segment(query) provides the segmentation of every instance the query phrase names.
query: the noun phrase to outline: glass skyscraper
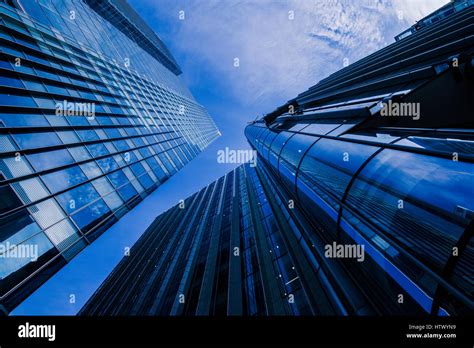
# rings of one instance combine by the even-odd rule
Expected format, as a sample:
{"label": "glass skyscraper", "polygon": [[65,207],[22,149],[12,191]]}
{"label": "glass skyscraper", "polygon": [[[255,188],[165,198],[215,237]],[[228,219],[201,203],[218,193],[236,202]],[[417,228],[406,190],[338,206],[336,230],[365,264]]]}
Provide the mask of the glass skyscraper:
{"label": "glass skyscraper", "polygon": [[0,312],[8,312],[147,195],[181,168],[219,136],[216,126],[204,108],[196,102],[180,78],[181,70],[168,50],[157,36],[124,0],[0,0],[0,302]]}
{"label": "glass skyscraper", "polygon": [[[473,129],[474,91],[474,7],[470,1],[455,1],[433,17],[391,45],[333,74],[271,113],[247,126],[244,134],[258,155],[257,166],[243,165],[166,212],[160,215],[82,309],[81,315],[425,315],[471,315],[474,309],[474,137]],[[445,14],[449,6],[456,6],[456,11]]]}
{"label": "glass skyscraper", "polygon": [[313,268],[312,261],[305,256],[307,246],[298,242],[299,236],[290,231],[298,231],[285,206],[259,170],[249,165],[242,165],[159,216],[132,248],[129,256],[125,257],[81,311],[82,315],[285,315],[342,314],[344,310],[338,302],[323,292],[327,280]]}

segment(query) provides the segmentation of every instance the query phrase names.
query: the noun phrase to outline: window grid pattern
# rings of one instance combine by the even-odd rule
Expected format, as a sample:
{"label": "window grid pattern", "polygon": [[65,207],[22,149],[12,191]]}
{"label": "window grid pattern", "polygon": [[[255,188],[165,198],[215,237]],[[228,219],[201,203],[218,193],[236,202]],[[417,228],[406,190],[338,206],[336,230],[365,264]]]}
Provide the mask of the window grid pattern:
{"label": "window grid pattern", "polygon": [[[123,259],[82,310],[82,314],[117,315],[129,314],[138,315],[206,315],[221,316],[241,314],[246,315],[302,315],[323,312],[328,314],[333,312],[312,308],[304,289],[308,284],[298,276],[305,271],[294,262],[295,255],[303,251],[298,248],[289,250],[283,236],[283,227],[277,223],[274,214],[282,214],[281,207],[274,210],[268,206],[268,202],[255,168],[245,165],[237,168],[158,217],[149,229],[132,248],[130,256]],[[242,299],[232,309],[228,304],[236,299],[228,297],[231,286],[240,290],[233,292]],[[237,244],[232,243],[229,232],[234,226],[240,237],[236,239]],[[263,274],[273,279],[273,287],[262,281]],[[241,264],[240,271],[236,272],[236,268],[230,267],[233,262]],[[251,217],[248,205],[257,206]],[[167,277],[170,267],[174,268],[171,277]],[[240,279],[239,284],[231,283],[231,279]]]}
{"label": "window grid pattern", "polygon": [[[345,263],[349,273],[356,274],[361,284],[370,283],[385,286],[369,288],[372,300],[380,303],[374,307],[378,311],[384,306],[393,313],[401,308],[397,303],[389,300],[404,292],[415,301],[409,308],[422,308],[425,312],[438,314],[465,313],[473,303],[472,267],[467,266],[474,258],[472,242],[465,238],[474,215],[473,143],[470,132],[430,131],[419,134],[402,129],[361,131],[337,133],[345,121],[332,119],[332,130],[322,121],[315,121],[296,130],[292,130],[292,122],[273,130],[257,123],[246,128],[246,136],[259,155],[259,159],[279,187],[286,192],[289,199],[299,202],[301,210],[312,226],[308,233],[313,235],[311,245],[317,245],[315,238],[327,244],[335,240],[364,245],[371,260],[360,265]],[[462,256],[452,261],[453,248],[463,248]],[[451,276],[445,276],[448,262],[456,264]],[[317,231],[318,238],[310,231]],[[453,182],[446,178],[457,178]]]}
{"label": "window grid pattern", "polygon": [[[29,15],[0,3],[0,131],[0,189],[8,204],[0,208],[1,243],[10,246],[1,253],[6,253],[22,246],[39,245],[39,261],[3,258],[0,270],[0,296],[6,307],[14,307],[25,296],[18,289],[31,282],[33,278],[58,267],[72,258],[147,195],[197,155],[219,135],[216,126],[204,108],[198,104],[178,77],[83,2],[75,1],[20,1]],[[73,112],[67,113],[72,104]]]}

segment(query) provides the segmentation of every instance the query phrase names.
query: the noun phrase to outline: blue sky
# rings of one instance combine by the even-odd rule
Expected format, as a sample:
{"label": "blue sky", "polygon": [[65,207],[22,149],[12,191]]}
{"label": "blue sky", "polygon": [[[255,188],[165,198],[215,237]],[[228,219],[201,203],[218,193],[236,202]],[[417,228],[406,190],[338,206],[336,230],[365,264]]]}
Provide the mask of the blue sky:
{"label": "blue sky", "polygon": [[[158,34],[171,51],[183,70],[182,78],[200,104],[205,106],[223,135],[183,169],[148,197],[55,275],[14,311],[12,315],[73,315],[79,310],[123,256],[124,247],[131,247],[157,215],[232,169],[236,165],[217,163],[217,151],[225,148],[238,149],[248,148],[243,132],[246,123],[273,110],[331,73],[342,68],[346,62],[351,63],[393,42],[393,37],[421,18],[447,2],[447,0],[362,0],[358,1],[270,0],[239,1],[235,0],[129,0],[129,2]],[[70,294],[75,295],[75,303],[70,303]],[[234,66],[235,58],[239,58],[239,67]]]}

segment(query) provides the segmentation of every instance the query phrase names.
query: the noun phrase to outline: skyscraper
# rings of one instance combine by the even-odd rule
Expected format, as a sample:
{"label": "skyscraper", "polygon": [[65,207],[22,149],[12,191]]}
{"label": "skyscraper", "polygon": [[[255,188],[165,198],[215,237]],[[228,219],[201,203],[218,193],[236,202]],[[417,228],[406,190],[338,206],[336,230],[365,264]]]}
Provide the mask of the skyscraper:
{"label": "skyscraper", "polygon": [[204,108],[196,102],[180,78],[181,70],[171,54],[158,37],[124,0],[46,0],[0,0],[0,291],[0,312],[8,312],[147,195],[181,168],[219,136],[216,126]]}
{"label": "skyscraper", "polygon": [[248,165],[242,165],[158,217],[130,251],[130,256],[125,257],[82,310],[82,314],[95,315],[261,315],[331,314],[343,313],[342,306],[321,291],[327,281],[322,274],[307,271],[313,269],[312,261],[305,257],[305,246],[298,242],[297,228],[291,220],[283,203],[279,200],[265,180],[260,178],[257,169]]}
{"label": "skyscraper", "polygon": [[474,8],[471,1],[455,1],[420,22],[424,24],[397,38],[395,43],[331,75],[273,112],[247,126],[245,135],[258,156],[257,166],[241,166],[168,211],[160,215],[82,309],[82,315],[309,315],[463,315],[474,311],[474,139],[472,113],[474,109]]}

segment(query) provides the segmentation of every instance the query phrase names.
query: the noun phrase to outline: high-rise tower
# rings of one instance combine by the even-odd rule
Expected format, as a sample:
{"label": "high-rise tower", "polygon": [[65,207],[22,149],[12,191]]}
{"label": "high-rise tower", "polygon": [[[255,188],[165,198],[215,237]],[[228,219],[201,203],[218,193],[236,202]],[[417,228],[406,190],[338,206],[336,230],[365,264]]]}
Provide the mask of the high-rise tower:
{"label": "high-rise tower", "polygon": [[219,136],[216,126],[204,108],[196,102],[179,77],[181,70],[169,51],[158,37],[124,0],[43,0],[0,0],[0,294],[0,309],[7,313],[29,294],[153,190],[175,173]]}

